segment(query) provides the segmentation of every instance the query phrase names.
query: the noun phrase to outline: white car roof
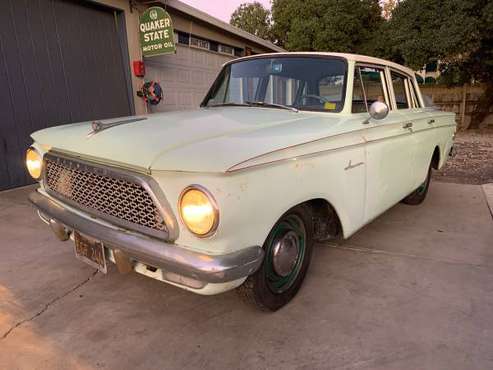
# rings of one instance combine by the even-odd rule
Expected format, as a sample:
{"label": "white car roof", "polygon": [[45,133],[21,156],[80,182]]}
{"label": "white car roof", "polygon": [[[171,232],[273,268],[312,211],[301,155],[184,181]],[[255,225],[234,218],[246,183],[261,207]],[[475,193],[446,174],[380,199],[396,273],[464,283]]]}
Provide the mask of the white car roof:
{"label": "white car roof", "polygon": [[382,65],[388,66],[406,73],[407,74],[414,77],[415,72],[411,69],[402,65],[383,59],[374,57],[356,54],[343,53],[327,52],[279,52],[277,53],[269,53],[253,55],[235,59],[230,61],[224,64],[233,63],[237,61],[250,59],[254,59],[259,57],[270,56],[276,57],[283,56],[291,56],[295,55],[306,56],[331,56],[338,57],[357,62]]}

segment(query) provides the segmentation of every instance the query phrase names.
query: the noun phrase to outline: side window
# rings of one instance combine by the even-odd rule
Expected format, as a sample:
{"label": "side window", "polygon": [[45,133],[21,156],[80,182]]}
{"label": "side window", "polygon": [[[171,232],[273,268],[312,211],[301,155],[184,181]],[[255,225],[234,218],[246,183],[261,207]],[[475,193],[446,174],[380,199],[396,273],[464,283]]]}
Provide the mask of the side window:
{"label": "side window", "polygon": [[410,79],[408,79],[408,84],[411,95],[411,98],[413,103],[413,107],[416,108],[421,108],[421,106],[419,102],[415,86],[412,80]]}
{"label": "side window", "polygon": [[394,90],[395,98],[397,106],[397,109],[407,109],[411,107],[410,103],[408,99],[407,90],[406,85],[408,81],[408,78],[396,72],[392,71],[391,74],[393,90]]}
{"label": "side window", "polygon": [[380,101],[389,104],[387,96],[385,93],[385,77],[384,70],[379,68],[358,66],[355,69],[355,73],[353,87],[352,112],[354,113],[367,112],[371,104],[376,101]]}

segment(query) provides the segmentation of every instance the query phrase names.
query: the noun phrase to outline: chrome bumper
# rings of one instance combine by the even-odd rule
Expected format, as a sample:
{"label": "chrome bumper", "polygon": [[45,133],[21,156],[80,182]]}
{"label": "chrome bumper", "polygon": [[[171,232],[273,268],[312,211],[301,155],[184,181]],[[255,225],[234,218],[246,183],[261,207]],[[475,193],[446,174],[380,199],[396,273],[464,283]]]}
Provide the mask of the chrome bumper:
{"label": "chrome bumper", "polygon": [[119,250],[135,260],[163,270],[206,283],[224,283],[246,277],[256,271],[262,262],[264,253],[261,247],[257,246],[248,247],[232,253],[223,255],[211,255],[195,252],[175,244],[166,242],[150,237],[123,229],[110,224],[102,224],[91,219],[80,215],[63,206],[59,203],[38,192],[32,192],[29,196],[29,200],[46,220],[63,224],[68,230],[75,230],[103,242],[106,247]]}

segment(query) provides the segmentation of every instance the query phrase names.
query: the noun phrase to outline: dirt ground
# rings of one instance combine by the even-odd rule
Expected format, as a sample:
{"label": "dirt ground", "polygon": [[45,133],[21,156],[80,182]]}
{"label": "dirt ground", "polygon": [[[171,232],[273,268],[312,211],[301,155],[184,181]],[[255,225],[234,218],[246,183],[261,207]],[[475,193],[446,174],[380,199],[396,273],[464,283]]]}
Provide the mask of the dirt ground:
{"label": "dirt ground", "polygon": [[456,153],[455,158],[449,158],[444,168],[434,173],[434,178],[440,181],[467,184],[480,184],[493,183],[493,128],[486,129],[461,131],[457,133],[455,141]]}

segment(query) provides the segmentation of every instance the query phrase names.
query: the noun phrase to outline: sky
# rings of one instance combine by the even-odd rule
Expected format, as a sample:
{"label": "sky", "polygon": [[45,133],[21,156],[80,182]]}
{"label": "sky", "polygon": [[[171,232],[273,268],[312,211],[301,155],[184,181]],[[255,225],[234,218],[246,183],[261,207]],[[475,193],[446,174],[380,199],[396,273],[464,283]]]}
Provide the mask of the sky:
{"label": "sky", "polygon": [[[255,2],[253,0],[179,0],[187,4],[205,12],[228,23],[230,19],[231,15],[238,6],[243,3],[248,2]],[[269,0],[254,0],[260,2],[266,8],[270,9],[271,5]]]}

